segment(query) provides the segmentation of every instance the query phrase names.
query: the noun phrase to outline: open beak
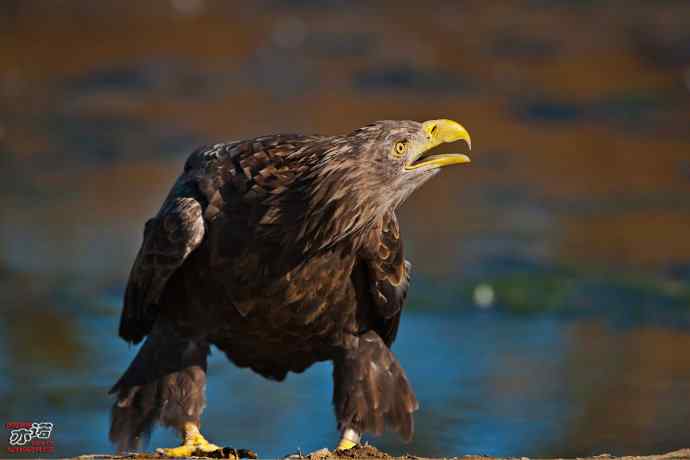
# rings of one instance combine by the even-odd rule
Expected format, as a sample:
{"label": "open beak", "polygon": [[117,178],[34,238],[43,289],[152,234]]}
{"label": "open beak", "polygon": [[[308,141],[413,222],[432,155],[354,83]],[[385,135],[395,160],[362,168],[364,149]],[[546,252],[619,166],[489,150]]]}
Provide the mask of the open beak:
{"label": "open beak", "polygon": [[429,169],[433,169],[455,164],[469,163],[471,160],[467,155],[451,153],[424,156],[424,154],[433,148],[443,143],[449,143],[461,140],[465,141],[471,151],[471,142],[470,135],[464,127],[455,121],[446,119],[439,119],[437,120],[430,120],[423,123],[423,129],[427,134],[428,143],[408,159],[405,166],[405,170],[415,170],[420,168]]}

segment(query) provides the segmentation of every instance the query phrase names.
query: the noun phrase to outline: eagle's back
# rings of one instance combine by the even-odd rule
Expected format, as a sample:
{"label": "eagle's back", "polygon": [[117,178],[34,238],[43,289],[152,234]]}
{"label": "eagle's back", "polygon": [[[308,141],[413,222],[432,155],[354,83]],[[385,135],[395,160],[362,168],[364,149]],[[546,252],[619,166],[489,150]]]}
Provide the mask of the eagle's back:
{"label": "eagle's back", "polygon": [[244,141],[202,146],[192,153],[185,163],[183,172],[175,183],[157,214],[146,223],[141,247],[133,264],[126,288],[119,330],[120,336],[128,341],[136,343],[149,334],[159,313],[162,295],[172,278],[184,265],[190,255],[208,239],[207,230],[209,226],[220,227],[228,220],[221,219],[221,225],[213,224],[222,211],[232,216],[230,224],[240,221],[242,225],[223,226],[227,230],[235,227],[239,231],[229,235],[229,240],[248,239],[253,222],[252,217],[262,208],[261,195],[264,190],[281,186],[288,187],[300,168],[284,168],[285,157],[299,148],[294,143],[313,144],[314,138],[298,135],[275,135]]}

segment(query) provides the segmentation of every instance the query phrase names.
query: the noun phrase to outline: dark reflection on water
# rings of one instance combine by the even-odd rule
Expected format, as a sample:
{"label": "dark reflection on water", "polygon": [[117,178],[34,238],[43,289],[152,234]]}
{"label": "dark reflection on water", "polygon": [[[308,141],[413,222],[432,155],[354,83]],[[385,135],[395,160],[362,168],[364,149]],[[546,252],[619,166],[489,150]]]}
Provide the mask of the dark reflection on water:
{"label": "dark reflection on water", "polygon": [[[443,456],[475,453],[523,456],[644,453],[690,446],[690,164],[690,71],[687,58],[690,6],[682,2],[640,2],[557,2],[433,2],[419,6],[391,2],[384,16],[361,2],[344,9],[339,2],[265,2],[263,11],[207,0],[120,4],[116,2],[75,2],[67,9],[48,2],[9,2],[0,8],[0,309],[0,422],[43,420],[54,421],[57,456],[110,451],[106,438],[110,400],[105,393],[136,352],[115,337],[123,286],[147,217],[154,213],[188,153],[198,144],[281,131],[341,133],[376,119],[450,117],[462,121],[473,134],[472,166],[446,171],[415,194],[400,212],[408,257],[414,262],[413,288],[395,348],[422,402],[414,441],[407,446],[391,435],[374,441],[388,451]],[[253,448],[266,457],[332,446],[337,436],[331,406],[331,365],[319,365],[278,385],[236,369],[217,352],[211,359],[205,430],[215,442]],[[156,431],[151,446],[176,444],[173,433]]]}

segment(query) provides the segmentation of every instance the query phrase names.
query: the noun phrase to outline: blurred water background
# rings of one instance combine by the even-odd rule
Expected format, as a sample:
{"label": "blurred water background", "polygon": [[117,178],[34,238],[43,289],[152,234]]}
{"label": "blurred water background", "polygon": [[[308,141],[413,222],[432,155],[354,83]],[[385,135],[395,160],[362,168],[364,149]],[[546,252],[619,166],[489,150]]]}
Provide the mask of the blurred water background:
{"label": "blurred water background", "polygon": [[[115,337],[123,289],[146,219],[155,212],[190,151],[197,145],[275,132],[342,133],[378,119],[454,118],[470,129],[473,139],[472,165],[448,169],[414,195],[400,212],[408,256],[414,267],[412,288],[395,351],[406,369],[421,402],[415,440],[407,446],[391,435],[373,441],[384,450],[433,456],[474,453],[521,456],[652,453],[690,446],[690,2],[669,0],[374,2],[300,0],[243,2],[187,0],[141,2],[3,0],[0,13],[0,422],[52,420],[57,456],[108,451],[108,389],[137,351]],[[233,367],[216,352],[210,363],[209,402],[204,429],[215,443],[253,448],[266,457],[333,446],[337,436],[331,405],[330,365],[322,364],[279,385]],[[175,445],[175,434],[159,429],[150,446]],[[4,453],[8,436],[0,434]]]}

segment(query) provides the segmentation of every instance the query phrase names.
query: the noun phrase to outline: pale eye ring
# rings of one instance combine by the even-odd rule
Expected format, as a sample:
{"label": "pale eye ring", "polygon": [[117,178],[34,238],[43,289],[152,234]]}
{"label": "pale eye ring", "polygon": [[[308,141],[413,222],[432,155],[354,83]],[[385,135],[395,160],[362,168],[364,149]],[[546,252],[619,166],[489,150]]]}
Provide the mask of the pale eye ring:
{"label": "pale eye ring", "polygon": [[395,151],[398,155],[402,155],[405,151],[407,146],[406,143],[402,142],[398,142],[395,146]]}

